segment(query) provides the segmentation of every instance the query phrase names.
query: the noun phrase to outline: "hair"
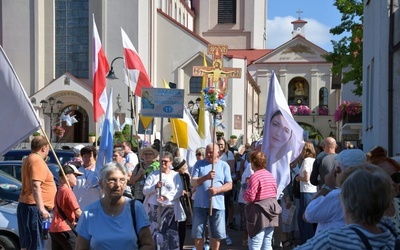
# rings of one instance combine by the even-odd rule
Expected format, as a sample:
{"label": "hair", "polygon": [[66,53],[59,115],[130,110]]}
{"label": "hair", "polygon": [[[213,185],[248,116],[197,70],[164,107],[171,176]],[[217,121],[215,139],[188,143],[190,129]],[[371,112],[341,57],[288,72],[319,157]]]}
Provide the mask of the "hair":
{"label": "hair", "polygon": [[179,149],[178,145],[176,143],[172,142],[168,142],[165,144],[164,151],[170,152],[173,156],[173,157],[177,157],[180,156]]}
{"label": "hair", "polygon": [[258,170],[262,169],[266,169],[267,165],[267,158],[264,152],[263,152],[259,150],[256,150],[252,151],[250,156],[250,160],[252,167],[253,167]]}
{"label": "hair", "polygon": [[46,139],[43,135],[38,135],[40,136],[35,136],[31,142],[31,150],[35,152],[39,151],[42,147],[49,145],[48,141]]}
{"label": "hair", "polygon": [[163,152],[162,153],[161,159],[162,158],[169,158],[169,159],[172,163],[174,159],[174,157],[170,152],[166,151],[165,151]]}
{"label": "hair", "polygon": [[119,147],[115,147],[113,150],[114,153],[118,153],[121,157],[125,157],[124,156],[125,153],[123,148]]}
{"label": "hair", "polygon": [[205,157],[205,153],[206,151],[205,147],[201,147],[196,149],[196,154],[201,153],[202,156]]}
{"label": "hair", "polygon": [[224,142],[224,153],[226,153],[229,149],[229,145],[225,139],[224,137],[220,137],[216,139],[218,140],[216,141],[223,140]]}
{"label": "hair", "polygon": [[93,146],[86,146],[81,149],[81,153],[82,157],[84,155],[89,155],[93,153],[93,156],[95,159],[97,155],[97,151],[95,147]]}
{"label": "hair", "polygon": [[389,206],[392,199],[392,191],[393,191],[390,177],[378,167],[374,165],[362,167],[357,169],[347,177],[342,186],[341,195],[341,202],[345,212],[350,219],[351,223],[355,223],[359,224],[364,223],[371,225],[374,225],[380,222],[384,212]]}
{"label": "hair", "polygon": [[106,180],[110,174],[116,171],[120,171],[126,176],[128,175],[127,168],[119,163],[113,162],[109,162],[111,163],[108,163],[101,168],[99,174],[99,181],[102,181],[100,182],[105,183]]}
{"label": "hair", "polygon": [[130,148],[131,150],[132,148],[132,143],[129,141],[125,141],[121,144],[124,144]]}
{"label": "hair", "polygon": [[304,158],[310,157],[311,158],[315,158],[316,156],[316,154],[313,143],[310,141],[306,141],[303,148],[301,153]]}
{"label": "hair", "polygon": [[377,164],[381,162],[386,160],[387,156],[387,150],[384,148],[380,146],[375,146],[366,154],[368,162],[372,163],[373,164]]}

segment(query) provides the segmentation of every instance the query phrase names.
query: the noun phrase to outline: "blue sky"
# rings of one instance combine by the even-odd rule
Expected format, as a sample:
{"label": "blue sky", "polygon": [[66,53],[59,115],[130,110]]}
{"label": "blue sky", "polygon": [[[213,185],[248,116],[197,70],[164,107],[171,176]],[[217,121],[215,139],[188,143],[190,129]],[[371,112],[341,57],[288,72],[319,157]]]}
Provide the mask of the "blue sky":
{"label": "blue sky", "polygon": [[305,35],[307,39],[324,49],[330,52],[332,51],[332,45],[330,40],[339,40],[341,36],[334,36],[329,33],[329,29],[341,24],[341,15],[334,5],[333,7],[334,0],[267,0],[267,48],[270,49],[275,48],[290,40],[292,36],[291,32],[293,29],[291,22],[299,18],[297,11],[302,11],[301,15],[301,19],[308,22],[305,27]]}

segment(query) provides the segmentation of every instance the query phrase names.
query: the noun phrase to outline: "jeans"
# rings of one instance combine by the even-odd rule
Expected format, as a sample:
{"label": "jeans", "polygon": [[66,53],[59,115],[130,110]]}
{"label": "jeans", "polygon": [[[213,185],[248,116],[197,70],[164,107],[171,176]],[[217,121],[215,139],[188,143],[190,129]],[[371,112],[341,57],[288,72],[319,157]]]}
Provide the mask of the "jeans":
{"label": "jeans", "polygon": [[301,192],[300,195],[299,207],[298,214],[298,223],[300,235],[301,244],[303,244],[309,239],[313,237],[315,233],[314,226],[312,223],[308,223],[304,221],[303,216],[303,215],[308,204],[312,199],[314,197],[315,193],[305,193]]}
{"label": "jeans", "polygon": [[250,250],[272,250],[272,238],[274,230],[274,227],[268,227],[263,229],[260,232],[252,238],[249,237],[248,245]]}

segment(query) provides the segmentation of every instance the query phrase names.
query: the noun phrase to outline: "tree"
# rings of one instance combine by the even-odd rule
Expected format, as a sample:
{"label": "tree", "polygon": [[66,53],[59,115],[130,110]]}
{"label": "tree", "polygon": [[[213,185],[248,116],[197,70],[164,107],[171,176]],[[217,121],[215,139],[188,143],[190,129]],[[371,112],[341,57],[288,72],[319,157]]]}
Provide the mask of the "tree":
{"label": "tree", "polygon": [[338,41],[331,41],[333,45],[333,52],[327,54],[323,57],[328,61],[333,63],[332,71],[333,75],[342,74],[342,83],[345,84],[352,81],[356,87],[352,92],[358,96],[362,96],[362,72],[363,28],[363,0],[336,0],[334,4],[342,15],[341,24],[331,29],[330,28],[330,33],[336,35],[340,35],[346,32],[350,32],[351,36],[349,37],[345,36]]}

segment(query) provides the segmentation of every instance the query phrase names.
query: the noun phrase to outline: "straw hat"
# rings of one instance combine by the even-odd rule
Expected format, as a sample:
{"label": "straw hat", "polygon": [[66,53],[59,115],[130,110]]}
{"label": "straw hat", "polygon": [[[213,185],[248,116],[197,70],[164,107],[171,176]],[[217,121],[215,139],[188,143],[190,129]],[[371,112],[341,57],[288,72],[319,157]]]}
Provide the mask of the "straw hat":
{"label": "straw hat", "polygon": [[143,158],[143,153],[147,152],[149,151],[153,153],[155,159],[158,155],[158,151],[151,147],[145,147],[139,150],[139,158],[143,159],[141,158]]}

